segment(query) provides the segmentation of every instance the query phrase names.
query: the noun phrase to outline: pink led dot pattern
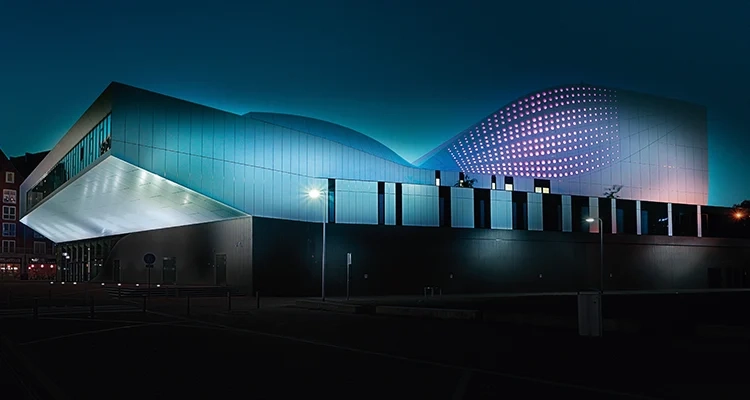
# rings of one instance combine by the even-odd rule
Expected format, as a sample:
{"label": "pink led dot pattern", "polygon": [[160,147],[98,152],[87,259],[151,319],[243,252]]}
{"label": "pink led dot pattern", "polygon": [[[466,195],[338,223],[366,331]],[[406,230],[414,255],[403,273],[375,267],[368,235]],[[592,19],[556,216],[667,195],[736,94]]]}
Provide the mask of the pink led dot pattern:
{"label": "pink led dot pattern", "polygon": [[565,178],[588,173],[603,168],[619,159],[620,141],[616,90],[582,84],[557,87],[528,95],[509,104],[470,128],[447,148],[449,153],[461,170],[470,173],[543,178]]}

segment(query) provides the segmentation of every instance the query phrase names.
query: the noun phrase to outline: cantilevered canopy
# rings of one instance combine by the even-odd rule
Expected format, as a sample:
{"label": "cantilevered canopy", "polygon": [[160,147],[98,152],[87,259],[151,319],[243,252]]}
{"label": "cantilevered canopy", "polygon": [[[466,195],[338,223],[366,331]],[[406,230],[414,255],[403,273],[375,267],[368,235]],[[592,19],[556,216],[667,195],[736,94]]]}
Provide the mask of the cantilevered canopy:
{"label": "cantilevered canopy", "polygon": [[56,243],[73,241],[157,229],[203,223],[246,216],[247,214],[112,156],[108,156],[47,198],[20,221]]}

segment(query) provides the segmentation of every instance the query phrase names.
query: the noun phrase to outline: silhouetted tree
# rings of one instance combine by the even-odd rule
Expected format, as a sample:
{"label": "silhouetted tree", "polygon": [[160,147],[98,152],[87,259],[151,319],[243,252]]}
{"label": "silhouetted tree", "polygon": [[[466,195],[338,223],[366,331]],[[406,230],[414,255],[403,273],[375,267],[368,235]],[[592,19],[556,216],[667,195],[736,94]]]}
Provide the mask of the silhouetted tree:
{"label": "silhouetted tree", "polygon": [[469,177],[468,175],[465,175],[463,180],[458,180],[454,186],[455,187],[473,188],[473,186],[477,181],[477,179]]}
{"label": "silhouetted tree", "polygon": [[613,185],[613,186],[606,188],[605,187],[604,197],[610,199],[615,199],[619,198],[619,193],[623,186],[621,185]]}
{"label": "silhouetted tree", "polygon": [[739,223],[745,228],[750,228],[750,200],[745,200],[740,203],[734,205],[732,211],[734,219]]}

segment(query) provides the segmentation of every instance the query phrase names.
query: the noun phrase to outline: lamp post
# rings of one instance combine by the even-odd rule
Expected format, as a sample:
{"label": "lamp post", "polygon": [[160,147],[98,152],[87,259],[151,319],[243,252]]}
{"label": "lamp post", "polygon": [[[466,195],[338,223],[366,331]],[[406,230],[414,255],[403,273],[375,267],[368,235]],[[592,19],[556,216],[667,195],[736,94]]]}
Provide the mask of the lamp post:
{"label": "lamp post", "polygon": [[[326,247],[326,225],[328,217],[327,216],[327,203],[325,197],[322,201],[323,209],[322,238],[322,245],[321,268],[321,297],[322,301],[325,301],[325,269]],[[313,189],[308,192],[308,196],[312,199],[316,199],[320,197],[324,194],[319,190]]]}
{"label": "lamp post", "polygon": [[588,217],[585,221],[589,223],[592,223],[598,220],[599,233],[600,239],[600,293],[604,294],[603,293],[604,289],[604,274],[603,251],[603,222],[601,218],[596,218]]}

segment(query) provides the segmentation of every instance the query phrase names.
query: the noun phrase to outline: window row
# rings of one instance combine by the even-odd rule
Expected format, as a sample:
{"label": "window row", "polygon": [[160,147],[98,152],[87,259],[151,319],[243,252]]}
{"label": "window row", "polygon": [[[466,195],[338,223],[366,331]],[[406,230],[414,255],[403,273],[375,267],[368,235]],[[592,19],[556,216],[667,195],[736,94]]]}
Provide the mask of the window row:
{"label": "window row", "polygon": [[2,253],[15,253],[16,251],[16,241],[14,240],[2,240]]}
{"label": "window row", "polygon": [[[2,240],[2,253],[15,253],[17,249],[16,244],[16,240],[9,240],[5,239],[7,240]],[[47,242],[34,241],[33,246],[33,254],[38,255],[44,255],[48,254],[47,251]]]}
{"label": "window row", "polygon": [[111,115],[108,115],[101,121],[59,161],[57,165],[32,189],[27,192],[27,208],[30,210],[55,190],[74,177],[108,151],[111,146]]}
{"label": "window row", "polygon": [[2,206],[2,218],[3,220],[14,221],[16,220],[17,215],[15,206],[4,206],[6,205]]}
{"label": "window row", "polygon": [[16,204],[17,200],[17,191],[12,189],[4,189],[3,192],[3,201],[1,201],[5,204]]}
{"label": "window row", "polygon": [[[551,186],[549,179],[534,179],[534,192],[537,193],[549,194]],[[461,187],[467,187],[469,188],[473,187],[477,180],[469,177],[464,172],[459,172],[458,181],[452,186]],[[506,191],[515,191],[514,180],[513,176],[504,176],[504,184],[501,188]],[[441,171],[435,169],[435,186],[441,186]],[[497,190],[497,175],[491,175],[491,181],[490,186],[491,190]]]}
{"label": "window row", "polygon": [[16,235],[16,224],[14,223],[9,223],[3,222],[2,225],[2,236],[5,237],[15,237]]}

